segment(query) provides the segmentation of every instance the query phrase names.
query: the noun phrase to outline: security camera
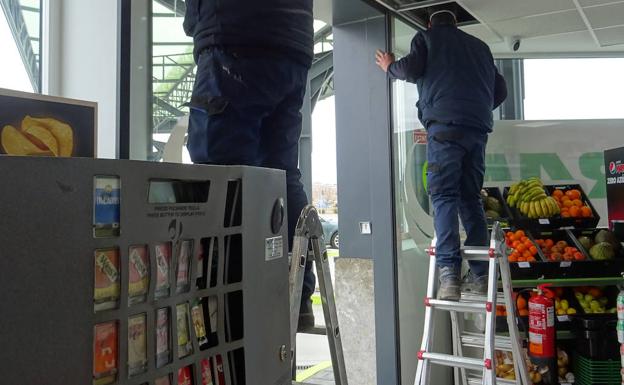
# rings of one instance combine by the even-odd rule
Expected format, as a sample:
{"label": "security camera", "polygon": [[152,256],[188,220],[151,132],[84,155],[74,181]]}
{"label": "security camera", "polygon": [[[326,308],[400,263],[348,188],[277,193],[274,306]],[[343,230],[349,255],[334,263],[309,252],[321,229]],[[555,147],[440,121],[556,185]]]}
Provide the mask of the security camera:
{"label": "security camera", "polygon": [[516,52],[520,49],[521,43],[521,38],[516,36],[509,38],[506,39],[510,50],[514,51],[512,52]]}

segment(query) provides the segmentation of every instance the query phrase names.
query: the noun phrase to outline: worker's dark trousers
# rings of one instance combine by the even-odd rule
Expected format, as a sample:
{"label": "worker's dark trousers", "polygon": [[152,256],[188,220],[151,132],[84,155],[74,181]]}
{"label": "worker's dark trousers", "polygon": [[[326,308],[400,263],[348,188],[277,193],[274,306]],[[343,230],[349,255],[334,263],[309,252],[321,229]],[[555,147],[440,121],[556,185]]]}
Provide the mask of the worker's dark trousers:
{"label": "worker's dark trousers", "polygon": [[[438,267],[452,267],[460,271],[461,265],[459,225],[458,215],[460,217],[467,234],[465,246],[487,246],[489,242],[488,230],[480,194],[483,185],[485,169],[485,150],[488,136],[476,128],[437,124],[432,124],[428,130],[428,140],[427,155],[428,161],[427,184],[434,211],[434,225],[437,237],[436,256]],[[487,262],[470,262],[470,268],[475,275],[482,276],[487,274]]]}
{"label": "worker's dark trousers", "polygon": [[[273,54],[259,55],[242,54],[232,50],[211,47],[199,56],[196,79],[191,103],[187,147],[194,163],[258,166],[285,170],[287,181],[288,235],[291,247],[298,217],[307,203],[307,198],[300,180],[301,174],[298,168],[298,144],[302,126],[301,109],[306,88],[308,69],[303,65],[287,57]],[[315,290],[315,279],[310,263],[305,272],[302,301],[308,300]]]}

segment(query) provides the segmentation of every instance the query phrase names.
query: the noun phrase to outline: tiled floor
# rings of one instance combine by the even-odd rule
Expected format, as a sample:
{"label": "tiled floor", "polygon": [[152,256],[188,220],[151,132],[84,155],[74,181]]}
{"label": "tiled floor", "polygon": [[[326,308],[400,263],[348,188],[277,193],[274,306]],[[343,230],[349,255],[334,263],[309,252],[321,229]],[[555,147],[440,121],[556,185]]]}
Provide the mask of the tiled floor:
{"label": "tiled floor", "polygon": [[[310,367],[312,372],[315,365],[326,366],[326,363],[331,361],[330,354],[326,335],[318,335],[298,334],[297,343],[297,362],[298,366]],[[322,370],[306,378],[300,378],[303,385],[334,385],[333,369],[330,367]],[[321,305],[314,305],[315,320],[317,325],[324,325],[324,319]]]}
{"label": "tiled floor", "polygon": [[[309,368],[308,373],[313,372],[315,367],[325,367],[325,368],[315,373],[308,377],[300,378],[301,382],[298,384],[305,385],[335,385],[332,367],[326,367],[331,358],[328,344],[327,337],[322,335],[297,334],[297,366]],[[315,317],[315,322],[317,326],[324,326],[324,318],[322,305],[313,305]],[[327,250],[331,257],[337,256],[337,250]],[[333,263],[329,263],[332,276],[334,275]],[[318,286],[316,294],[318,297]]]}
{"label": "tiled floor", "polygon": [[310,385],[335,385],[333,372],[332,367],[325,369],[316,374],[309,378],[304,380],[301,384]]}

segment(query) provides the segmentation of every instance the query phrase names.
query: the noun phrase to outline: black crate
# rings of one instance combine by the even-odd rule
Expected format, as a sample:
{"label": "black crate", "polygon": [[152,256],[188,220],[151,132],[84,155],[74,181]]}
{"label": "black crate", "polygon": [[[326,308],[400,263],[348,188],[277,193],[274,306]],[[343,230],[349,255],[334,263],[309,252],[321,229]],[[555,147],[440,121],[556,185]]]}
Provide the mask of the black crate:
{"label": "black crate", "polygon": [[[579,302],[579,308],[576,310],[580,310],[579,316],[582,316],[579,322],[583,322],[583,327],[589,329],[595,330],[600,328],[602,323],[618,318],[616,313],[608,313],[588,314],[583,311]],[[617,304],[617,297],[619,293],[617,286],[609,286],[601,288],[604,297],[606,297],[608,301],[604,307],[607,311],[610,309],[616,308]]]}
{"label": "black crate", "polygon": [[499,222],[502,228],[506,228],[510,227],[511,221],[511,213],[507,204],[499,188],[497,187],[485,187],[483,188],[488,194],[488,196],[493,197],[498,200],[501,205],[502,211],[501,216],[497,219],[486,218],[487,224],[490,230],[495,222]]}
{"label": "black crate", "polygon": [[[592,228],[588,229],[574,229],[569,231],[575,239],[575,240],[579,245],[586,253],[589,257],[589,250],[585,250],[582,246],[578,240],[579,237],[584,236],[589,237],[593,241],[597,233],[602,230],[610,230],[607,228]],[[616,258],[624,258],[624,245],[616,252]],[[618,237],[614,231],[613,233],[621,245],[622,239]]]}
{"label": "black crate", "polygon": [[[559,215],[549,218],[532,219],[525,216],[516,208],[508,207],[512,216],[512,227],[536,231],[548,231],[558,229],[589,228],[593,228],[600,222],[600,217],[593,205],[580,185],[576,184],[569,184],[565,185],[547,185],[543,187],[549,197],[555,189],[561,190],[578,189],[581,193],[581,199],[583,203],[590,207],[593,213],[593,217],[583,218],[564,218]],[[508,195],[509,187],[505,187],[503,191],[503,196],[506,200]]]}
{"label": "black crate", "polygon": [[584,249],[578,240],[579,236],[587,236],[593,239],[595,235],[600,229],[576,229],[568,231],[577,244],[579,249],[582,249],[587,255],[590,261],[586,263],[578,264],[574,267],[579,269],[575,270],[573,275],[580,278],[584,277],[591,278],[616,277],[620,277],[624,271],[624,247],[621,247],[615,258],[608,260],[596,260],[592,259],[588,251]]}
{"label": "black crate", "polygon": [[528,231],[529,236],[532,240],[545,239],[551,239],[556,243],[559,241],[565,241],[569,247],[575,247],[583,256],[585,260],[559,261],[552,261],[540,248],[540,252],[546,264],[552,266],[548,269],[544,269],[546,273],[545,278],[550,279],[581,278],[594,278],[605,277],[605,274],[612,274],[612,270],[604,270],[604,264],[593,261],[578,242],[575,236],[570,232],[566,230],[550,230],[548,231]]}
{"label": "black crate", "polygon": [[545,186],[548,195],[552,195],[555,190],[567,191],[573,189],[580,191],[581,195],[581,201],[592,210],[592,217],[580,218],[566,218],[560,217],[559,220],[560,221],[559,228],[579,228],[583,229],[588,228],[595,228],[600,221],[600,217],[598,213],[582,187],[578,184],[566,184],[564,185],[549,185]]}
{"label": "black crate", "polygon": [[532,240],[531,240],[534,246],[538,249],[538,254],[534,257],[538,260],[535,262],[509,262],[511,276],[513,280],[533,280],[542,278],[548,276],[550,278],[553,265],[544,263],[544,259],[540,252],[537,244]]}
{"label": "black crate", "polygon": [[617,330],[616,332],[617,319],[614,314],[612,317],[587,315],[574,317],[572,323],[572,331],[575,337],[576,343],[576,352],[588,358],[598,360],[619,359],[619,344],[617,338]]}

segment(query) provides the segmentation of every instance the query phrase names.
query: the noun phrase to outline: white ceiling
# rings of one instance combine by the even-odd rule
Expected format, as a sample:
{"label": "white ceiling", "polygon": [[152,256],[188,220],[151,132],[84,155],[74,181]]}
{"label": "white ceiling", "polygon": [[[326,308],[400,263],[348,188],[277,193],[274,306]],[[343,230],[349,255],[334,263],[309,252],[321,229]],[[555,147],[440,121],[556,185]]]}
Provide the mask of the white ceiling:
{"label": "white ceiling", "polygon": [[[581,56],[616,55],[624,52],[624,0],[462,0],[457,1],[482,23],[462,28],[487,42],[497,56]],[[520,36],[521,42],[520,50],[515,53],[510,49],[509,39]]]}
{"label": "white ceiling", "polygon": [[322,21],[328,24],[332,25],[332,0],[313,0],[314,12],[314,18]]}
{"label": "white ceiling", "polygon": [[[624,56],[624,0],[455,0],[476,18],[481,23],[462,27],[462,29],[478,37],[488,43],[496,57],[564,57],[587,56]],[[515,37],[519,37],[521,41],[520,49],[515,53],[510,47],[510,40]],[[390,0],[374,0],[378,2],[390,3]],[[408,3],[418,4],[417,0]]]}

